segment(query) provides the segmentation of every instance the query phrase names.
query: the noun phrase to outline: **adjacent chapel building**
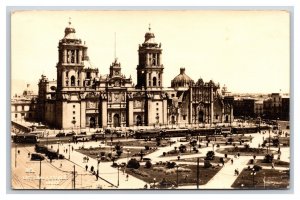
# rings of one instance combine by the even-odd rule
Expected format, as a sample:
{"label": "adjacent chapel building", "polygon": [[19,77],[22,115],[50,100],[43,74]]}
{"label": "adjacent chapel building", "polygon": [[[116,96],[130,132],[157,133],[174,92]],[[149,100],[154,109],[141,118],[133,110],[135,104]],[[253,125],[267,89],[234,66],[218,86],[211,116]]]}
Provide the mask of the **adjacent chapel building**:
{"label": "adjacent chapel building", "polygon": [[82,40],[76,37],[74,28],[69,21],[68,27],[66,27],[64,37],[58,42],[58,61],[56,66],[57,76],[57,81],[49,81],[46,76],[42,75],[38,85],[39,88],[37,102],[37,107],[38,113],[36,113],[38,120],[46,123],[50,126],[62,129],[75,128],[94,128],[121,127],[167,125],[231,123],[233,120],[233,97],[229,96],[223,96],[220,91],[220,86],[213,81],[205,82],[201,79],[194,81],[185,73],[185,69],[181,67],[179,75],[174,78],[171,82],[171,87],[164,88],[164,66],[162,62],[162,44],[155,42],[155,36],[151,29],[145,34],[143,43],[139,45],[138,52],[138,63],[136,68],[137,84],[133,83],[131,77],[126,77],[122,72],[121,64],[116,58],[111,64],[107,75],[101,74],[98,68],[94,68],[90,63],[88,55],[88,48]]}

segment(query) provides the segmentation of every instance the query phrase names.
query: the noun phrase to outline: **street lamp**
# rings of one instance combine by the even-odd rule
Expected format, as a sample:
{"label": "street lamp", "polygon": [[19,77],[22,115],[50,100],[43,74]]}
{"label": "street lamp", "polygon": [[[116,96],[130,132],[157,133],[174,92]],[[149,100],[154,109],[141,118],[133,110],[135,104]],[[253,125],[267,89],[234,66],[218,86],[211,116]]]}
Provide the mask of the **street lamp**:
{"label": "street lamp", "polygon": [[156,178],[153,178],[153,183],[154,181],[153,188],[155,189]]}
{"label": "street lamp", "polygon": [[57,140],[58,147],[57,151],[59,154],[59,146],[60,142],[58,141]]}
{"label": "street lamp", "polygon": [[129,149],[127,149],[127,162],[128,164],[129,155],[130,151],[129,153]]}
{"label": "street lamp", "polygon": [[69,161],[70,159],[70,138],[69,141],[69,146],[68,144],[69,148]]}
{"label": "street lamp", "polygon": [[178,174],[179,176],[178,171],[179,165],[178,164],[175,166],[177,169],[177,188],[179,185],[179,183]]}
{"label": "street lamp", "polygon": [[252,177],[252,185],[254,189],[255,185],[254,183],[256,183],[254,181],[254,177],[256,174],[255,169],[253,168],[251,173]]}
{"label": "street lamp", "polygon": [[120,165],[118,164],[117,163],[118,175],[118,180],[117,185],[119,188],[119,169]]}
{"label": "street lamp", "polygon": [[101,160],[98,156],[97,163],[97,181],[99,177],[99,167]]}

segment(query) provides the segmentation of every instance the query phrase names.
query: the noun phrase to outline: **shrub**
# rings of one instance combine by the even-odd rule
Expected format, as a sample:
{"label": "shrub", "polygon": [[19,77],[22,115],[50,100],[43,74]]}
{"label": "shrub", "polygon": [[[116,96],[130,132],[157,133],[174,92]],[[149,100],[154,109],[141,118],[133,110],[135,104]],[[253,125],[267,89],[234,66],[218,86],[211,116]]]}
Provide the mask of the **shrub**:
{"label": "shrub", "polygon": [[209,160],[213,160],[214,158],[215,153],[212,151],[208,151],[206,155],[206,158],[204,159]]}
{"label": "shrub", "polygon": [[127,164],[127,168],[129,168],[138,169],[140,166],[139,160],[138,162],[137,160],[133,158],[129,160]]}
{"label": "shrub", "polygon": [[204,163],[204,168],[210,168],[212,165],[209,160],[205,160]]}
{"label": "shrub", "polygon": [[221,158],[219,158],[219,162],[222,163],[224,162],[224,160],[221,156]]}
{"label": "shrub", "polygon": [[175,150],[172,150],[167,153],[169,154],[177,154],[179,152]]}
{"label": "shrub", "polygon": [[264,162],[267,163],[272,163],[274,157],[272,153],[272,155],[268,154],[266,154],[264,158]]}
{"label": "shrub", "polygon": [[170,169],[174,168],[176,165],[176,163],[174,162],[167,162],[166,165],[167,168]]}
{"label": "shrub", "polygon": [[151,168],[152,166],[152,165],[151,161],[147,161],[145,164],[146,169],[147,168]]}
{"label": "shrub", "polygon": [[119,157],[120,157],[123,152],[121,150],[117,150],[117,152],[116,152]]}
{"label": "shrub", "polygon": [[179,148],[179,150],[182,154],[183,153],[186,151],[186,146],[181,144]]}
{"label": "shrub", "polygon": [[228,138],[227,142],[228,140],[228,143],[232,144],[231,143],[235,140],[232,138]]}
{"label": "shrub", "polygon": [[256,172],[260,171],[262,168],[262,167],[258,165],[254,165],[253,168]]}

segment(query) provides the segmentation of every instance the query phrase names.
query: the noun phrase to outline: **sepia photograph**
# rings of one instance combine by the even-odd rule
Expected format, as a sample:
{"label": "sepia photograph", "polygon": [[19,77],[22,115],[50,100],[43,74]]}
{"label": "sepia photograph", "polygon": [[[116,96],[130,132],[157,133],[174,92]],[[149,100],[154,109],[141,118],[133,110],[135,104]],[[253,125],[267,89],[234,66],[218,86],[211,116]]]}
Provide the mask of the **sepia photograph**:
{"label": "sepia photograph", "polygon": [[259,190],[268,191],[273,190],[288,191],[291,186],[290,94],[291,84],[291,14],[289,10],[273,10],[56,10],[19,10],[10,13],[10,69],[11,73],[10,104],[10,185],[12,190],[137,190],[141,191],[154,190]]}

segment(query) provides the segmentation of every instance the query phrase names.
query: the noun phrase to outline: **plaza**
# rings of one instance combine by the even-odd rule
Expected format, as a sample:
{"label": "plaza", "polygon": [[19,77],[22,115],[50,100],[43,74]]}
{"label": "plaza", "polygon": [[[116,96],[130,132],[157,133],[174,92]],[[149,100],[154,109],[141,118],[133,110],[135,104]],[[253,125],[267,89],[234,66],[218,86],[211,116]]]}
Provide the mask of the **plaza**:
{"label": "plaza", "polygon": [[[64,155],[65,159],[46,159],[40,162],[30,160],[29,154],[35,153],[34,145],[25,145],[12,143],[11,153],[12,187],[16,189],[146,189],[246,189],[268,189],[273,188],[274,180],[269,176],[261,176],[259,181],[259,176],[253,177],[250,175],[251,171],[245,171],[254,181],[249,185],[241,183],[238,188],[234,182],[240,177],[235,174],[235,170],[241,172],[253,167],[257,161],[263,160],[265,154],[257,155],[253,164],[249,164],[251,159],[253,159],[253,154],[236,156],[238,152],[226,155],[227,159],[223,166],[221,162],[211,162],[211,166],[205,170],[213,170],[214,174],[207,177],[208,171],[204,171],[204,162],[207,152],[213,151],[216,158],[225,158],[225,153],[220,153],[223,150],[234,147],[242,148],[247,144],[249,148],[262,149],[275,153],[273,163],[278,160],[288,163],[285,165],[262,165],[257,162],[262,168],[261,171],[268,170],[274,170],[274,172],[279,173],[289,169],[290,157],[290,149],[289,145],[281,145],[280,150],[280,157],[278,157],[278,147],[260,147],[269,136],[272,138],[278,136],[278,131],[269,130],[253,133],[230,135],[225,138],[242,138],[246,141],[241,146],[239,142],[225,145],[223,141],[224,136],[220,135],[214,136],[210,136],[211,142],[207,142],[207,136],[198,136],[197,146],[201,145],[196,153],[187,147],[186,153],[179,153],[180,159],[177,154],[170,154],[163,156],[164,152],[168,152],[173,151],[183,145],[189,145],[190,141],[182,137],[174,137],[168,138],[168,143],[161,146],[156,146],[153,139],[149,143],[154,150],[143,157],[150,161],[152,165],[148,171],[149,176],[139,176],[146,171],[146,161],[141,159],[139,155],[133,155],[134,150],[138,152],[145,149],[143,145],[148,143],[145,139],[125,138],[114,138],[112,144],[109,138],[106,140],[79,142],[77,143],[68,141],[56,142],[60,139],[52,135],[49,140],[48,144],[44,142],[48,147],[60,152]],[[114,156],[116,153],[115,147],[116,143],[120,144],[123,151],[123,156],[112,161],[98,159],[102,149],[108,149]],[[156,176],[154,172],[156,168],[166,168],[166,163],[177,163],[170,175],[172,181],[162,179],[170,176]],[[134,170],[127,167],[128,161],[133,158],[139,161],[140,167]],[[188,179],[196,179],[197,158],[202,158],[199,165],[200,180],[198,186],[196,181],[192,183]],[[289,178],[285,182],[282,178],[283,184],[276,189],[287,189],[289,186]],[[289,139],[289,130],[283,128],[281,136]],[[99,151],[96,155],[88,152],[95,148]],[[189,168],[194,169],[191,171],[181,171],[182,168]],[[41,168],[41,181],[39,181],[40,166]],[[142,144],[134,146],[137,141]],[[98,171],[99,179],[94,173]],[[124,147],[122,143],[130,145]],[[163,181],[171,183],[165,185]],[[83,148],[87,153],[82,153]],[[194,174],[190,178],[188,174]],[[215,142],[212,138],[217,138]],[[204,184],[202,179],[206,179]],[[74,185],[74,176],[75,178],[75,188]],[[169,173],[164,170],[163,173]],[[91,170],[92,165],[94,170]]]}

